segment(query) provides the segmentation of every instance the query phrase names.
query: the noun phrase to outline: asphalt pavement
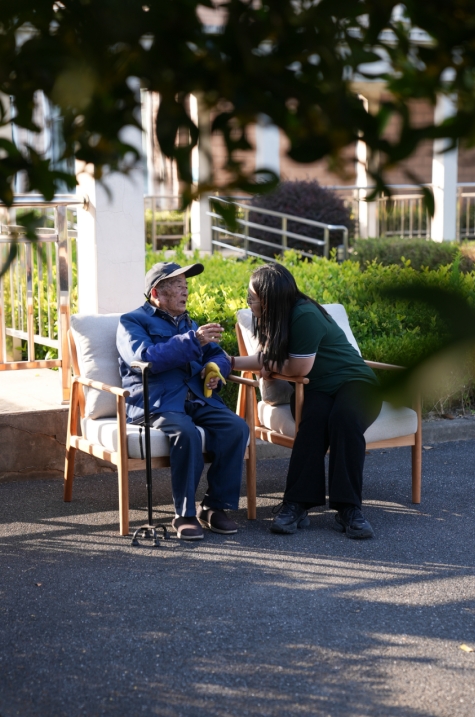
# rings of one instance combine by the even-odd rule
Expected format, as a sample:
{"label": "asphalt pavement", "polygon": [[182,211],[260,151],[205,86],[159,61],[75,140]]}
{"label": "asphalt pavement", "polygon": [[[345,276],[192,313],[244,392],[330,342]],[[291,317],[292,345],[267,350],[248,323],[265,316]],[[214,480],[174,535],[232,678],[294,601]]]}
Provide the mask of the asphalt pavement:
{"label": "asphalt pavement", "polygon": [[[312,510],[310,527],[288,537],[270,534],[271,507],[280,502],[288,459],[258,461],[258,520],[247,522],[244,498],[237,516],[240,532],[230,538],[207,532],[204,540],[191,545],[173,537],[156,548],[135,548],[118,531],[116,476],[104,474],[76,479],[72,504],[63,503],[61,481],[30,480],[0,484],[0,717],[72,717],[154,715],[165,717],[321,716],[342,717],[464,717],[475,715],[475,651],[475,605],[474,518],[475,440],[435,444],[423,453],[423,499],[420,507],[410,503],[410,448],[373,452],[367,456],[365,475],[365,512],[376,532],[374,540],[353,541],[332,530],[333,510]],[[173,516],[168,471],[155,471],[154,488],[157,521],[169,524]],[[145,474],[131,475],[132,524],[146,520]]]}

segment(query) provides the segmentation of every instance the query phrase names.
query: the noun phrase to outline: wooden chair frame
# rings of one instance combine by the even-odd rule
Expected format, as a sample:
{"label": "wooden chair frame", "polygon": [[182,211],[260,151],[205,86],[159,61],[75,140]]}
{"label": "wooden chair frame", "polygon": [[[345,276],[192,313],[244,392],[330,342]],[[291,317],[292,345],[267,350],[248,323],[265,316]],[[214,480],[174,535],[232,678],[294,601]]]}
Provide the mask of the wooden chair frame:
{"label": "wooden chair frame", "polygon": [[[412,452],[412,503],[419,504],[421,500],[422,435],[420,399],[418,395],[413,402],[413,409],[417,414],[418,424],[416,432],[405,436],[366,444],[368,450],[407,446],[411,446]],[[292,449],[301,418],[304,399],[304,385],[310,381],[306,378],[285,376],[278,374],[271,374],[272,378],[295,383],[295,436],[287,436],[267,428],[261,424],[258,416],[256,392],[252,390],[251,396],[256,438]],[[249,391],[244,392],[240,387],[239,392],[237,410],[238,415],[244,416],[249,414]],[[404,367],[373,361],[364,361],[368,366],[374,369],[389,370],[402,370]],[[236,323],[236,332],[240,356],[248,356],[240,325]],[[246,371],[241,374],[249,379],[253,376],[252,372]]]}
{"label": "wooden chair frame", "polygon": [[[129,535],[129,488],[128,475],[130,470],[145,470],[145,460],[129,458],[127,450],[127,429],[125,404],[130,392],[122,388],[83,378],[80,373],[74,336],[69,329],[68,338],[73,373],[67,431],[64,483],[64,501],[68,502],[72,500],[75,457],[76,451],[80,450],[117,466],[119,501],[120,535]],[[83,387],[109,392],[116,396],[116,408],[118,439],[118,451],[111,451],[98,444],[92,443],[81,435],[80,422],[79,418],[85,418],[85,397]],[[246,398],[248,408],[243,415],[250,429],[250,442],[245,454],[248,507],[248,518],[255,518],[256,510],[256,465],[254,413],[252,409],[252,397],[259,382],[251,379],[231,376],[226,380],[239,384]],[[152,468],[170,467],[170,460],[168,456],[152,458]],[[204,453],[205,462],[210,462],[210,456]]]}

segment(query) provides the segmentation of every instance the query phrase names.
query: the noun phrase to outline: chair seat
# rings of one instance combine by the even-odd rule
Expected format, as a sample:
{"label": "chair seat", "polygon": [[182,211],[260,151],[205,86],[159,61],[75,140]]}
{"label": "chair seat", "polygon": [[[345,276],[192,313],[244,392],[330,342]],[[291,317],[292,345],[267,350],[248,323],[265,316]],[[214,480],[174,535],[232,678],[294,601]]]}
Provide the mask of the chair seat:
{"label": "chair seat", "polygon": [[[114,416],[109,418],[94,419],[88,418],[81,420],[83,435],[86,439],[92,443],[98,444],[110,451],[117,451],[118,445],[118,439],[117,420]],[[151,457],[155,458],[169,456],[169,438],[164,432],[158,429],[151,428],[150,432],[151,448]],[[128,457],[135,459],[142,459],[140,447],[140,430],[139,426],[127,424],[127,443]],[[197,426],[197,430],[200,432],[202,443],[202,449],[205,453],[205,434],[203,429]],[[143,449],[145,452],[145,441],[144,432],[142,429],[142,439]]]}
{"label": "chair seat", "polygon": [[[417,415],[415,411],[407,407],[395,408],[387,402],[383,402],[381,412],[376,420],[364,433],[367,444],[401,437],[415,433],[417,429]],[[261,401],[258,405],[258,415],[262,426],[283,435],[294,437],[295,433],[295,423],[291,413],[289,404],[273,406]]]}

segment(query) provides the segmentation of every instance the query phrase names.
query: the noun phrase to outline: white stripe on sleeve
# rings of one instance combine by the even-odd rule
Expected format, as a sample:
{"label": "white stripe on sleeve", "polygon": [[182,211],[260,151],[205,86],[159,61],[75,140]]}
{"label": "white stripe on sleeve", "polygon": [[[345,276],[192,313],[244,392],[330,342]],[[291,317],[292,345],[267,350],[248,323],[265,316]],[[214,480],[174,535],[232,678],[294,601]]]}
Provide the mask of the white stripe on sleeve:
{"label": "white stripe on sleeve", "polygon": [[315,357],[316,355],[316,353],[308,354],[296,354],[290,353],[289,356],[289,358],[306,358]]}

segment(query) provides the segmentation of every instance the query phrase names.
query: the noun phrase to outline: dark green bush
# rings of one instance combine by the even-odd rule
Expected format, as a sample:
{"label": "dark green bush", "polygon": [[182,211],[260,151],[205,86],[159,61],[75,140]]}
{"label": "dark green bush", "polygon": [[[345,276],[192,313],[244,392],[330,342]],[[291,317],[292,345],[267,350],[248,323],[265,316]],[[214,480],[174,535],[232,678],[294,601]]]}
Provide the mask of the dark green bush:
{"label": "dark green bush", "polygon": [[363,239],[359,238],[354,241],[350,259],[359,262],[361,270],[366,270],[368,264],[375,261],[385,266],[393,265],[410,266],[418,272],[425,267],[432,270],[451,264],[455,261],[459,260],[459,267],[462,272],[473,271],[475,264],[475,253],[473,249],[473,244],[468,243],[460,244],[456,242],[436,242],[431,240],[421,239],[389,238],[377,238]]}

